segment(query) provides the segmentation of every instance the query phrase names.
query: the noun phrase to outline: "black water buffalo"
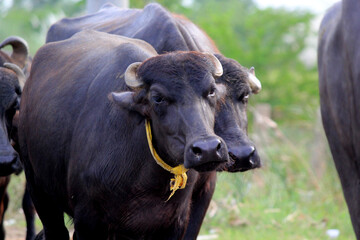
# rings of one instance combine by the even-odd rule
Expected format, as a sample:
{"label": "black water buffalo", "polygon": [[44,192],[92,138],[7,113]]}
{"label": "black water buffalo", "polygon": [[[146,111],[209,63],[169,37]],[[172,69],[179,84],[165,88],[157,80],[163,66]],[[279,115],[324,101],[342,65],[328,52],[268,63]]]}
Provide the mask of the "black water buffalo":
{"label": "black water buffalo", "polygon": [[338,174],[340,178],[344,195],[346,200],[357,239],[360,239],[360,207],[359,203],[360,195],[360,150],[359,146],[360,140],[360,70],[359,66],[360,60],[360,17],[359,13],[360,9],[360,2],[353,0],[345,0],[336,4],[328,10],[322,21],[319,33],[318,52],[318,60],[319,78],[321,113],[324,127]]}
{"label": "black water buffalo", "polygon": [[[0,51],[0,240],[5,239],[5,231],[3,225],[4,215],[8,204],[9,198],[7,192],[7,187],[10,180],[10,174],[14,173],[18,174],[22,169],[21,163],[19,158],[18,149],[19,151],[17,132],[17,119],[20,102],[21,93],[25,82],[25,76],[22,69],[27,69],[28,65],[28,49],[26,41],[24,39],[13,36],[4,40],[0,45],[0,49],[1,49],[9,45],[13,48],[11,55],[4,51]],[[23,199],[23,208],[27,222],[27,240],[33,239],[35,235],[34,220],[34,209],[28,192],[25,192]]]}
{"label": "black water buffalo", "polygon": [[[110,4],[105,5],[98,13],[76,18],[65,18],[51,26],[47,34],[47,42],[63,40],[84,29],[92,29],[118,35],[141,39],[149,43],[160,53],[181,50],[190,50],[214,53],[223,65],[224,74],[215,80],[227,87],[228,92],[225,98],[225,102],[217,112],[215,119],[215,133],[224,139],[228,147],[231,161],[218,171],[224,170],[231,172],[246,171],[260,166],[260,159],[254,146],[247,136],[247,120],[246,109],[249,96],[260,91],[261,85],[254,75],[253,69],[250,71],[234,60],[223,56],[206,33],[186,18],[169,12],[159,4],[148,4],[144,9],[122,9]],[[187,230],[186,239],[194,239],[197,235],[215,189],[216,173],[212,172],[200,175],[193,193],[191,219],[191,224]]]}
{"label": "black water buffalo", "polygon": [[76,18],[65,18],[52,25],[47,34],[46,42],[51,42],[58,41],[69,38],[74,34],[85,29],[90,29],[143,40],[151,44],[158,53],[164,53],[172,51],[191,51],[210,52],[215,54],[223,66],[224,74],[216,80],[226,85],[230,92],[226,97],[226,103],[217,114],[215,126],[215,133],[224,139],[229,149],[229,154],[232,160],[229,165],[225,166],[224,170],[232,172],[249,170],[260,166],[260,160],[254,145],[249,140],[247,136],[247,124],[246,107],[249,95],[259,92],[261,87],[260,82],[255,78],[253,70],[249,71],[234,60],[222,56],[212,40],[199,28],[185,17],[171,13],[157,3],[153,3],[148,5],[143,9],[125,9],[119,8],[111,4],[107,4],[100,10],[96,13]]}
{"label": "black water buffalo", "polygon": [[222,74],[221,64],[214,55],[195,52],[175,52],[159,55],[150,45],[143,41],[94,31],[83,31],[66,40],[47,44],[38,51],[33,61],[31,73],[23,92],[20,115],[19,135],[22,157],[27,180],[39,217],[43,222],[45,239],[68,239],[69,235],[63,220],[64,211],[73,218],[75,228],[74,239],[182,239],[187,226],[193,189],[200,171],[213,171],[228,161],[227,149],[222,139],[213,133],[215,110],[222,101],[227,91],[223,85],[215,83],[215,79]]}
{"label": "black water buffalo", "polygon": [[14,149],[10,142],[12,130],[13,130],[13,118],[17,110],[19,109],[21,93],[25,80],[25,76],[21,68],[25,67],[25,63],[27,56],[27,47],[26,43],[23,39],[16,37],[9,37],[0,44],[0,49],[8,45],[13,45],[13,52],[10,57],[5,51],[0,51],[0,115],[1,113],[0,122],[0,176],[7,176],[15,172],[19,173],[22,169],[18,154]]}

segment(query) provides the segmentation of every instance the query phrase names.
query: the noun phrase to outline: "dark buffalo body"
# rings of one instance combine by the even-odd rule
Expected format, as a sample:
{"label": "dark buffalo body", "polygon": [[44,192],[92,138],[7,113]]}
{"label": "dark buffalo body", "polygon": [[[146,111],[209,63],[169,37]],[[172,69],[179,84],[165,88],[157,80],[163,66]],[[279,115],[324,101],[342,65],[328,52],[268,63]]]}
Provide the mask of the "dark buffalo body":
{"label": "dark buffalo body", "polygon": [[[121,9],[110,4],[106,5],[97,13],[77,18],[65,18],[51,26],[48,32],[46,41],[51,42],[65,39],[82,30],[89,29],[135,38],[141,39],[149,43],[160,53],[182,50],[190,50],[214,53],[222,64],[224,73],[216,81],[223,84],[227,87],[227,93],[224,104],[218,109],[215,119],[215,133],[224,139],[229,150],[230,162],[217,170],[220,171],[225,170],[231,172],[246,171],[260,166],[260,160],[253,144],[247,137],[247,117],[246,112],[248,97],[253,92],[248,82],[249,78],[249,71],[234,60],[224,57],[206,33],[189,20],[182,16],[171,13],[157,3],[148,5],[143,9]],[[200,174],[192,198],[192,209],[189,227],[186,234],[186,239],[195,239],[198,233],[215,188],[216,176],[214,172]]]}
{"label": "dark buffalo body", "polygon": [[220,53],[210,38],[201,30],[195,25],[186,19],[177,15],[173,15],[157,3],[147,5],[144,9],[125,9],[119,8],[111,4],[104,5],[103,8],[96,13],[76,18],[65,18],[51,26],[47,34],[46,42],[52,42],[66,39],[80,31],[90,29],[144,40],[153,46],[159,54],[171,51],[176,51],[180,50],[185,51],[193,50]]}
{"label": "dark buffalo body", "polygon": [[224,74],[216,80],[226,85],[229,90],[226,99],[224,107],[221,108],[216,117],[215,132],[224,139],[229,149],[229,153],[233,162],[224,169],[231,172],[244,171],[260,166],[260,160],[254,146],[249,140],[247,136],[247,124],[246,107],[249,95],[251,95],[251,89],[248,82],[248,69],[242,66],[234,60],[222,56],[212,40],[199,28],[193,23],[184,17],[179,15],[172,14],[160,5],[155,3],[147,5],[144,9],[122,9],[110,4],[106,5],[96,13],[76,18],[65,18],[51,26],[47,34],[46,42],[52,42],[67,39],[77,32],[88,29],[144,40],[152,45],[158,53],[164,53],[174,51],[197,51],[214,53],[223,65]]}
{"label": "dark buffalo body", "polygon": [[[37,211],[43,223],[46,239],[69,239],[63,220],[63,211],[74,217],[75,239],[181,239],[187,226],[193,188],[199,173],[193,169],[201,171],[213,171],[228,160],[227,149],[222,139],[213,133],[215,111],[225,94],[225,88],[215,82],[213,75],[218,72],[220,64],[216,64],[212,55],[193,52],[176,52],[158,56],[155,50],[145,42],[93,31],[84,31],[67,40],[47,44],[39,50],[34,59],[31,73],[24,90],[21,106],[19,134],[26,175]],[[147,143],[144,123],[145,119],[150,119],[153,132],[153,142],[156,150],[167,164],[174,166],[184,163],[188,169],[188,183],[184,189],[179,190],[166,202],[170,194],[169,182],[173,175],[161,168],[152,157]],[[127,76],[135,62],[142,62],[136,70],[135,79],[143,83],[133,88]]]}
{"label": "dark buffalo body", "polygon": [[359,146],[360,140],[360,70],[359,66],[360,60],[360,17],[359,13],[360,9],[360,1],[345,0],[336,4],[328,10],[321,24],[319,33],[318,58],[320,96],[322,120],[331,151],[341,182],[345,199],[347,203],[353,225],[357,238],[360,239],[360,207],[359,203],[360,193],[360,150]]}

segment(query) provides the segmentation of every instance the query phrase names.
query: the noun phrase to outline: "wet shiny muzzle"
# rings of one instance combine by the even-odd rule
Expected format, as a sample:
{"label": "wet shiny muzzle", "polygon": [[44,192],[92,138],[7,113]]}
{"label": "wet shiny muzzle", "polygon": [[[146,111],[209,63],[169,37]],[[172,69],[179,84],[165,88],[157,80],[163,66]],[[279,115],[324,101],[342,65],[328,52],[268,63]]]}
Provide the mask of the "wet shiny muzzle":
{"label": "wet shiny muzzle", "polygon": [[222,139],[218,137],[214,136],[210,136],[210,137],[198,139],[192,142],[187,148],[185,156],[185,162],[184,164],[186,168],[192,168],[196,170],[201,172],[206,171],[211,171],[217,169],[221,165],[227,163],[229,159],[227,151],[227,148]]}
{"label": "wet shiny muzzle", "polygon": [[260,158],[254,146],[242,146],[244,147],[231,148],[229,149],[230,163],[226,165],[225,170],[231,172],[242,172],[253,169],[261,167],[261,163]]}

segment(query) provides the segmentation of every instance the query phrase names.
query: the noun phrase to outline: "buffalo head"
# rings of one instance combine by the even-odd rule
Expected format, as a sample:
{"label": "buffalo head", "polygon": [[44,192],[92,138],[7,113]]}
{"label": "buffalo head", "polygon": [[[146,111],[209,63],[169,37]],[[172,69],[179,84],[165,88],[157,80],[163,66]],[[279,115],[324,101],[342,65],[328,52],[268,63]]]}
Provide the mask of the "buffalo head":
{"label": "buffalo head", "polygon": [[217,81],[218,82],[225,85],[227,89],[227,94],[224,103],[216,114],[215,133],[224,139],[227,145],[229,151],[230,161],[224,168],[218,170],[225,170],[231,172],[244,171],[259,167],[261,166],[260,158],[253,143],[249,139],[247,135],[247,114],[246,112],[249,95],[258,93],[261,89],[260,81],[255,76],[255,72],[254,68],[248,69],[240,65],[239,63],[232,59],[227,58],[219,54],[216,54],[223,67],[224,73]]}
{"label": "buffalo head", "polygon": [[19,107],[21,94],[23,86],[24,86],[25,78],[24,74],[21,68],[24,68],[27,57],[27,44],[23,39],[16,37],[9,37],[0,44],[0,49],[10,44],[13,48],[13,53],[9,56],[5,51],[0,51],[0,176],[5,176],[14,172],[19,173],[22,169],[18,153],[16,152],[11,144],[11,138],[10,134],[15,131],[13,123],[13,119]]}
{"label": "buffalo head", "polygon": [[154,137],[153,141],[157,152],[170,165],[184,164],[185,168],[192,168],[198,171],[209,171],[225,164],[228,160],[227,148],[223,140],[213,133],[216,108],[226,95],[226,88],[221,84],[216,84],[214,79],[222,75],[222,66],[216,57],[211,54],[202,54],[194,52],[174,52],[150,58],[142,63],[133,63],[127,69],[125,75],[125,81],[128,86],[135,90],[121,93],[112,93],[114,101],[121,106],[137,112],[150,121]]}

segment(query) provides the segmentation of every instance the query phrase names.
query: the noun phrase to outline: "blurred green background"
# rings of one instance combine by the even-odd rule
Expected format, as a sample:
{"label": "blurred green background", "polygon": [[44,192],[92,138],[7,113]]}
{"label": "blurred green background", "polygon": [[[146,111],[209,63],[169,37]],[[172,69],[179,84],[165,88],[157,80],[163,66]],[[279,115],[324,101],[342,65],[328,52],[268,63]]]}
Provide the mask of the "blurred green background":
{"label": "blurred green background", "polygon": [[[309,10],[291,10],[283,8],[261,8],[251,0],[195,0],[191,1],[173,0],[157,0],[172,12],[183,14],[203,29],[215,42],[222,53],[247,67],[255,66],[257,77],[262,81],[263,89],[258,95],[251,96],[248,112],[249,120],[249,134],[255,143],[263,162],[263,167],[256,171],[235,174],[223,173],[218,174],[217,188],[202,228],[200,239],[331,239],[325,232],[329,229],[337,229],[341,232],[337,239],[355,239],[339,182],[323,132],[319,112],[318,79],[315,54],[307,54],[315,51],[316,33],[314,22],[317,16]],[[28,41],[32,56],[43,43],[49,25],[64,17],[85,15],[86,0],[0,0],[0,41],[11,35],[21,36]],[[13,176],[9,190],[11,198],[10,209],[6,216],[8,228],[14,227],[21,228],[25,225],[20,209],[24,177]],[[141,0],[130,0],[130,7],[141,8],[151,1]]]}

